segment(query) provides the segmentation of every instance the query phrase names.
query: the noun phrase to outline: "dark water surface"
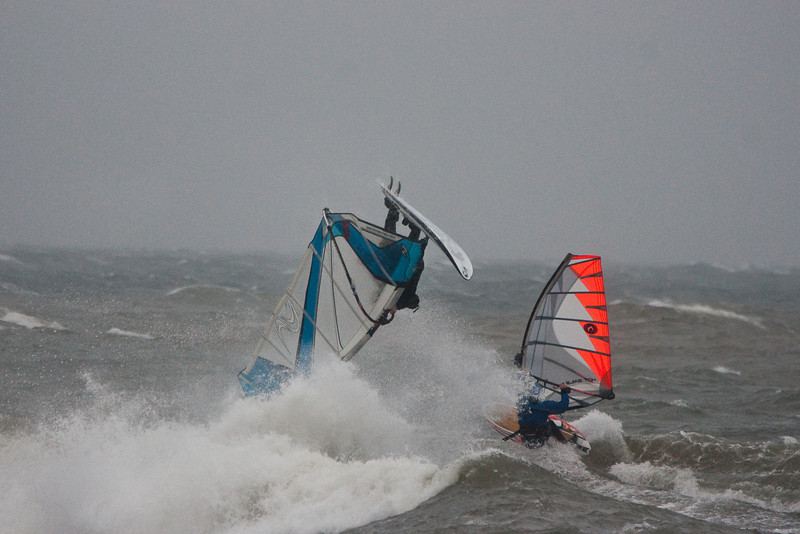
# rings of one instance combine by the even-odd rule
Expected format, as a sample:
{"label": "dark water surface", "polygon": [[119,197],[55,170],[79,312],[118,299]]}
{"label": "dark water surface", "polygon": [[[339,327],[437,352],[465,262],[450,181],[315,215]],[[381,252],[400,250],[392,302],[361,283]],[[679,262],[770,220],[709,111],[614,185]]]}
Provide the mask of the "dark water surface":
{"label": "dark water surface", "polygon": [[585,457],[559,443],[534,451],[500,441],[481,418],[484,407],[497,400],[513,400],[516,385],[511,364],[532,304],[555,263],[477,264],[474,280],[465,283],[433,252],[419,290],[424,305],[417,314],[401,313],[347,365],[321,357],[310,377],[293,382],[281,395],[269,400],[241,399],[236,380],[278,295],[289,281],[296,259],[254,255],[8,249],[0,251],[0,478],[4,487],[0,508],[0,532],[26,533],[147,532],[483,532],[731,532],[739,530],[800,532],[800,381],[799,271],[731,270],[705,265],[661,267],[619,265],[604,257],[612,334],[616,398],[587,413],[572,412],[571,419],[592,441],[592,453]]}

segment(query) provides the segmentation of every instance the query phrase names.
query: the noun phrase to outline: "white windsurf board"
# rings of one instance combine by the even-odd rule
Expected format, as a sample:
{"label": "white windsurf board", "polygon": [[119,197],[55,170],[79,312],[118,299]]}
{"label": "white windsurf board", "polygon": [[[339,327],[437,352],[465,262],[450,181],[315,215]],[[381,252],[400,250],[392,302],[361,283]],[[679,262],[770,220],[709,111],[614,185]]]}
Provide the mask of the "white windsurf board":
{"label": "white windsurf board", "polygon": [[404,216],[421,229],[429,238],[433,240],[449,259],[458,272],[465,280],[469,280],[473,274],[473,267],[471,261],[463,249],[448,235],[404,199],[392,191],[385,184],[380,184],[384,196],[392,202]]}

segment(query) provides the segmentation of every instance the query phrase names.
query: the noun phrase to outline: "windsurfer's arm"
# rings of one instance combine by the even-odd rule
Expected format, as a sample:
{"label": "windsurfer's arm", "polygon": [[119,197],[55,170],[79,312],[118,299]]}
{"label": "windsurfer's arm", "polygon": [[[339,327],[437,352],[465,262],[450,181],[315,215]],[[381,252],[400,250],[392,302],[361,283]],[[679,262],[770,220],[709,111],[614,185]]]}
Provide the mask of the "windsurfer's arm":
{"label": "windsurfer's arm", "polygon": [[562,384],[561,397],[559,401],[545,401],[540,403],[539,402],[535,409],[546,411],[552,414],[559,414],[565,412],[569,405],[569,392],[572,390],[568,387]]}
{"label": "windsurfer's arm", "polygon": [[388,210],[385,221],[384,225],[384,229],[393,233],[396,233],[396,224],[399,219],[399,212],[395,204],[391,202],[388,198],[384,198],[384,203]]}

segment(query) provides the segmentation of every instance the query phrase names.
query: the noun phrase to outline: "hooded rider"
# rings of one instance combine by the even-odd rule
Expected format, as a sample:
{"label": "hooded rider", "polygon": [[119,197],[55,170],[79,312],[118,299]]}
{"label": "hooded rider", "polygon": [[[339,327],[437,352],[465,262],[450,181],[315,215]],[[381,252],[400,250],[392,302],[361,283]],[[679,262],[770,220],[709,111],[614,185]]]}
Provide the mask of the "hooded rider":
{"label": "hooded rider", "polygon": [[539,386],[535,385],[530,394],[521,397],[517,404],[518,413],[519,431],[525,441],[525,445],[532,448],[542,446],[553,432],[554,425],[549,419],[549,415],[560,414],[566,411],[569,405],[569,395],[571,388],[563,383],[559,385],[561,396],[560,401],[538,401]]}

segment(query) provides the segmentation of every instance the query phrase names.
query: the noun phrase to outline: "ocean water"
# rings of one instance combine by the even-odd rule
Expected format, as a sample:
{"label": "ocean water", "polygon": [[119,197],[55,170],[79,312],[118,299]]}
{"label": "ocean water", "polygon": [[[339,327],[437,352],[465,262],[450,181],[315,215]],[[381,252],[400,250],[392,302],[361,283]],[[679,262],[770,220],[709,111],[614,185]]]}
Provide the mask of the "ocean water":
{"label": "ocean water", "polygon": [[706,265],[652,267],[620,264],[604,257],[612,334],[616,399],[569,416],[594,445],[588,457],[558,442],[533,451],[501,440],[481,418],[485,405],[514,398],[517,389],[511,362],[535,298],[557,262],[478,263],[473,281],[464,283],[434,250],[419,289],[423,307],[416,313],[402,312],[348,364],[320,355],[311,376],[296,380],[272,399],[242,399],[235,374],[244,367],[270,309],[289,280],[297,259],[278,256],[131,252],[5,248],[0,259],[0,532],[17,533],[517,532],[800,532],[800,379],[799,270],[729,269]]}

